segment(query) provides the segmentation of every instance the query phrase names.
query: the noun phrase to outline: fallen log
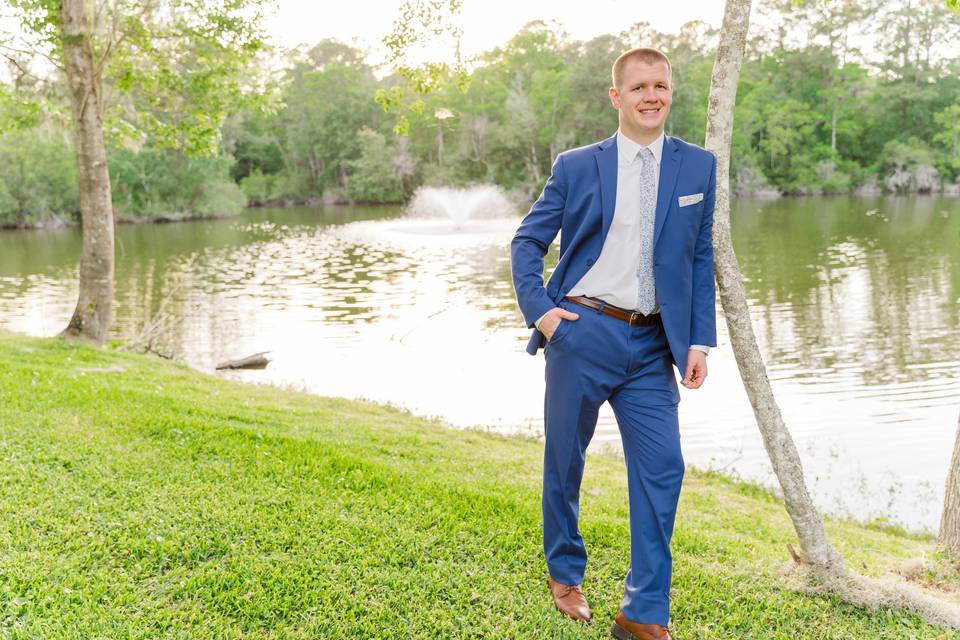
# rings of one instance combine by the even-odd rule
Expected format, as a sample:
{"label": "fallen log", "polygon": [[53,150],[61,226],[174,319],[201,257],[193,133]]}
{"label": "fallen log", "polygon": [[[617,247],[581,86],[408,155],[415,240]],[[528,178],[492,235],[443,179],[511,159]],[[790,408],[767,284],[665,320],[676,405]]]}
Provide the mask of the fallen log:
{"label": "fallen log", "polygon": [[264,356],[266,352],[260,352],[243,358],[232,360],[227,360],[216,365],[216,370],[233,369],[265,369],[270,360]]}

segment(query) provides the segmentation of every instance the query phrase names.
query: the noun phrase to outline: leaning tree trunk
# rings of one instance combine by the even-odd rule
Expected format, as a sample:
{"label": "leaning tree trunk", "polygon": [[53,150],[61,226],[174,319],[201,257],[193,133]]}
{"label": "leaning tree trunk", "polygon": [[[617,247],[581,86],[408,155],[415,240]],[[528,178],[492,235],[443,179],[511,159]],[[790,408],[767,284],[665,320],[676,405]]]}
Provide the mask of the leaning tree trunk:
{"label": "leaning tree trunk", "polygon": [[[929,623],[960,630],[960,606],[953,602],[945,602],[908,584],[861,576],[846,570],[842,557],[827,540],[822,521],[812,503],[805,485],[798,453],[777,406],[752,328],[742,277],[732,245],[729,210],[729,167],[734,105],[740,65],[744,51],[751,1],[747,0],[727,0],[723,24],[711,84],[709,100],[706,145],[717,156],[717,175],[714,232],[715,264],[721,299],[734,352],[767,451],[783,491],[787,510],[798,536],[807,567],[814,572],[820,584],[847,602],[873,610],[880,606],[913,612]],[[813,593],[823,593],[821,587],[814,587]]]}
{"label": "leaning tree trunk", "polygon": [[78,303],[71,319],[62,335],[81,338],[102,345],[111,320],[114,285],[114,219],[104,140],[100,100],[100,80],[95,68],[91,38],[90,7],[87,0],[62,0],[60,7],[60,27],[63,50],[63,62],[68,85],[74,129],[76,157],[79,177],[79,195],[83,244],[80,266]]}
{"label": "leaning tree trunk", "polygon": [[938,539],[938,544],[942,547],[948,549],[960,557],[960,419],[958,419],[958,427],[950,467],[947,478],[945,496]]}
{"label": "leaning tree trunk", "polygon": [[722,29],[712,76],[708,107],[708,120],[705,146],[714,153],[717,159],[716,195],[714,225],[715,268],[722,304],[735,357],[766,448],[784,495],[786,508],[795,528],[805,560],[819,569],[838,574],[844,572],[843,558],[827,540],[822,521],[810,497],[804,481],[800,458],[791,436],[785,425],[774,396],[752,327],[742,276],[733,248],[730,227],[729,194],[729,168],[734,108],[740,67],[744,52],[751,5],[751,0],[727,0]]}

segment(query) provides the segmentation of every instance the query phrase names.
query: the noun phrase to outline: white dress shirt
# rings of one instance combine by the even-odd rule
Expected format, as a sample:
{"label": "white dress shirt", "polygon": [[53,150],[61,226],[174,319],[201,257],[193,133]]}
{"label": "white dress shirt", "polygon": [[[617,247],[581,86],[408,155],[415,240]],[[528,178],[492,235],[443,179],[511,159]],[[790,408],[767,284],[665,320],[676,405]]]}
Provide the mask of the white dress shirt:
{"label": "white dress shirt", "polygon": [[[642,146],[618,131],[617,136],[618,161],[616,198],[613,218],[598,259],[568,294],[572,296],[585,296],[597,298],[622,309],[639,310],[639,278],[641,257],[638,245],[641,237],[640,224],[652,224],[653,220],[643,221],[641,214],[640,178],[643,162],[639,156]],[[648,146],[655,161],[654,193],[659,186],[659,170],[664,138],[662,134]],[[656,304],[651,312],[658,313],[660,307]]]}
{"label": "white dress shirt", "polygon": [[[637,246],[641,236],[638,225],[642,224],[640,197],[640,175],[644,164],[639,155],[643,146],[627,137],[618,129],[617,136],[618,161],[616,198],[613,218],[598,259],[571,290],[568,296],[586,296],[600,299],[621,309],[636,310],[639,306],[640,251]],[[655,193],[659,187],[659,172],[665,135],[662,134],[646,147],[651,151],[656,162],[655,181]],[[709,346],[691,344],[690,348],[709,353]],[[658,303],[652,312],[660,311]],[[535,324],[539,327],[541,317]]]}

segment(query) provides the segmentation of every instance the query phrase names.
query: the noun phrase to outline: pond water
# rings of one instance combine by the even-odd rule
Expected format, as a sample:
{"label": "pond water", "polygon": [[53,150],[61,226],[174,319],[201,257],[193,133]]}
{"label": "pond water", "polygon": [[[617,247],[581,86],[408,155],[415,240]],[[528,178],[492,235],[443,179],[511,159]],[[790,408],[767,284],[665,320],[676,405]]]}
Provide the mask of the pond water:
{"label": "pond water", "polygon": [[[542,431],[543,357],[529,357],[523,350],[529,334],[514,303],[507,248],[520,217],[460,220],[407,218],[399,208],[252,209],[236,219],[119,227],[115,338],[133,338],[161,307],[170,315],[156,348],[211,373],[218,361],[267,350],[272,361],[266,370],[221,374],[241,380],[267,382],[327,395],[369,398],[440,418],[453,425],[538,434]],[[960,199],[931,197],[877,198],[836,197],[734,202],[733,232],[751,303],[753,321],[785,419],[798,445],[813,498],[824,512],[863,520],[886,519],[915,530],[936,530],[960,406]],[[702,390],[682,391],[681,428],[687,464],[776,484],[739,378],[721,312],[719,346],[709,356],[710,375]],[[66,324],[76,300],[79,230],[0,232],[0,327],[33,335],[53,336]],[[610,410],[604,407],[592,448],[619,446],[619,435]]]}

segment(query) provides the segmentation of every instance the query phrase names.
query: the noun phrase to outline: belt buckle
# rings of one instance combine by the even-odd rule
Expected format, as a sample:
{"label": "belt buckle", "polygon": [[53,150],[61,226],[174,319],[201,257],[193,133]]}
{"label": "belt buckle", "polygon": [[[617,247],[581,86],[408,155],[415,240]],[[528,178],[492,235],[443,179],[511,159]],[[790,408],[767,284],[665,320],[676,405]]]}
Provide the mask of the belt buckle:
{"label": "belt buckle", "polygon": [[628,322],[631,326],[634,326],[634,322],[635,318],[645,318],[644,314],[643,314],[638,311],[633,311],[630,315]]}

